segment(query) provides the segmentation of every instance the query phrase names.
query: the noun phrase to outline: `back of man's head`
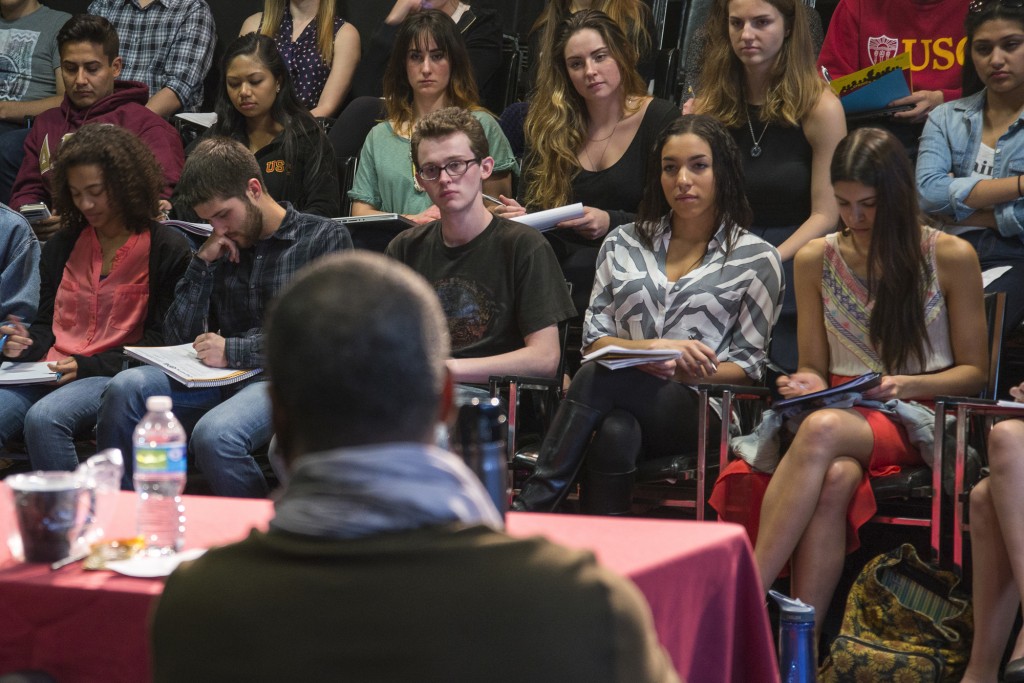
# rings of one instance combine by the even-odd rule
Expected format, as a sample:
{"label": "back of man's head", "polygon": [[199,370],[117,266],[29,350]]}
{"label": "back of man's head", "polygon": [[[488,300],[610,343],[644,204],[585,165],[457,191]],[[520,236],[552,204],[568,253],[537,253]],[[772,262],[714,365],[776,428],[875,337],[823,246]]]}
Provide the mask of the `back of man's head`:
{"label": "back of man's head", "polygon": [[58,50],[62,52],[66,44],[84,42],[100,46],[109,63],[119,56],[119,39],[116,29],[108,20],[102,17],[88,14],[77,14],[67,21],[58,32],[57,37]]}
{"label": "back of man's head", "polygon": [[235,198],[244,199],[249,188],[249,181],[256,178],[262,184],[262,177],[258,163],[252,153],[240,142],[226,137],[209,137],[199,142],[188,157],[176,188],[177,202],[190,207],[194,207],[212,200],[222,200]]}
{"label": "back of man's head", "polygon": [[482,159],[489,156],[489,143],[482,125],[468,110],[458,107],[448,107],[430,113],[418,121],[411,137],[411,153],[414,164],[419,168],[419,162],[418,153],[420,142],[425,139],[436,140],[457,133],[464,133],[469,141],[470,149],[476,159]]}
{"label": "back of man's head", "polygon": [[398,262],[373,253],[358,251],[328,256],[303,271],[281,295],[268,318],[266,348],[274,405],[275,430],[289,461],[303,454],[342,447],[391,442],[429,442],[440,413],[440,402],[447,380],[445,361],[449,354],[448,330],[443,311],[432,288],[421,276]]}

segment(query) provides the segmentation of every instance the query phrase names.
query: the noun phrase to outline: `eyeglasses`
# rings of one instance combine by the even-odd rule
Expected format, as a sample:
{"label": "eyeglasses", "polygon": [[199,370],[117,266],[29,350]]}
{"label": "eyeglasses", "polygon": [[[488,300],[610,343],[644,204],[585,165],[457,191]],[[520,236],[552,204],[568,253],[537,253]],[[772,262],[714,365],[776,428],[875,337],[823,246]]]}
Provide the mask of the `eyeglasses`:
{"label": "eyeglasses", "polygon": [[450,178],[454,178],[459,177],[465,174],[471,164],[480,162],[480,159],[475,158],[467,160],[453,160],[442,166],[431,164],[421,166],[417,173],[421,179],[428,181],[434,181],[438,179],[442,170],[447,173]]}
{"label": "eyeglasses", "polygon": [[1019,9],[1024,8],[1024,0],[972,0],[968,6],[968,12],[972,14],[980,13],[991,7],[996,6],[1009,9]]}

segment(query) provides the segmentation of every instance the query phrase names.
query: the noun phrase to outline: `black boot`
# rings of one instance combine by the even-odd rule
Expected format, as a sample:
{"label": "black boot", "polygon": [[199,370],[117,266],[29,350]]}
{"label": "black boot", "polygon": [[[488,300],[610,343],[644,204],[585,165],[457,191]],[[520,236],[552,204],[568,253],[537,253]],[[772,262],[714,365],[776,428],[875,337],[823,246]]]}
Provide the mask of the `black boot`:
{"label": "black boot", "polygon": [[548,512],[553,511],[563,499],[580,469],[586,447],[601,416],[597,410],[572,400],[564,400],[559,407],[538,454],[536,469],[524,484],[522,489],[512,506],[512,510]]}
{"label": "black boot", "polygon": [[588,468],[584,474],[581,489],[581,510],[584,514],[603,515],[628,515],[631,511],[632,491],[636,470],[624,473],[610,473],[596,472]]}

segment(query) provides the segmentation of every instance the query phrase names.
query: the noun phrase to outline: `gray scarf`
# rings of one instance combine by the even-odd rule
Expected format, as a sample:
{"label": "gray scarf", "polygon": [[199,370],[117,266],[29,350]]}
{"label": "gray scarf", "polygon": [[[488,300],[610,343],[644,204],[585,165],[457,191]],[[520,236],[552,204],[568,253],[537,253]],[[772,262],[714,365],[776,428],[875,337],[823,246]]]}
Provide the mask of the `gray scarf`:
{"label": "gray scarf", "polygon": [[481,483],[457,456],[433,446],[415,443],[393,443],[341,449],[305,455],[295,461],[287,486],[275,504],[276,517],[270,523],[271,529],[318,537],[341,539],[354,538],[459,522],[469,525],[482,524],[498,530],[503,528],[502,520]]}

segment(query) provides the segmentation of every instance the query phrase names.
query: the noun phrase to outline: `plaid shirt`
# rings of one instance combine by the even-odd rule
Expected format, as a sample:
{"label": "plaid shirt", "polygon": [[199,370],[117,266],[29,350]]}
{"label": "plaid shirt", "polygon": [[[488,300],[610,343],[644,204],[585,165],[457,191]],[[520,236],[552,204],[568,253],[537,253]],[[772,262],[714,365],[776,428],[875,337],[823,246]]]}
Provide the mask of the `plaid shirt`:
{"label": "plaid shirt", "polygon": [[175,299],[165,317],[164,328],[165,343],[173,345],[191,342],[206,329],[219,332],[226,340],[226,356],[230,368],[252,368],[264,366],[262,325],[268,304],[288,284],[299,269],[324,255],[352,247],[351,237],[344,226],[330,219],[297,212],[287,202],[281,202],[287,212],[282,224],[274,234],[249,248],[239,250],[239,263],[233,263],[224,257],[211,264],[194,255],[175,291]]}
{"label": "plaid shirt", "polygon": [[87,13],[104,17],[114,25],[120,38],[120,51],[124,64],[121,79],[144,82],[148,87],[151,97],[164,87],[171,89],[181,102],[183,111],[195,111],[201,106],[203,97],[203,81],[211,66],[216,39],[214,22],[210,9],[205,0],[155,0],[146,8],[141,8],[136,0],[92,0]]}

